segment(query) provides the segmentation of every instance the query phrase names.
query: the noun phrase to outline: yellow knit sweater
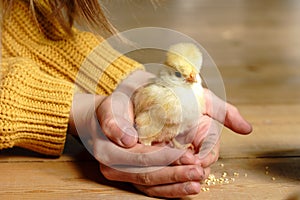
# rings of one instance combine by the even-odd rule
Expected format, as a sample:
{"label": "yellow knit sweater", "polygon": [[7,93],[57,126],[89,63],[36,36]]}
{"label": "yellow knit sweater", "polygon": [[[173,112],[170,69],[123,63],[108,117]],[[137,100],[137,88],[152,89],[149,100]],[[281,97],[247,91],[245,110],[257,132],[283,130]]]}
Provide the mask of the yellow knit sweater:
{"label": "yellow knit sweater", "polygon": [[[41,153],[49,155],[60,155],[63,149],[65,141],[71,104],[75,85],[83,91],[106,95],[111,93],[117,86],[119,82],[127,76],[133,71],[142,68],[142,65],[120,54],[104,43],[91,33],[78,31],[74,29],[74,37],[62,40],[54,40],[50,39],[51,33],[51,27],[47,21],[42,21],[43,27],[49,27],[46,29],[41,29],[37,24],[33,17],[26,1],[15,0],[13,4],[12,12],[9,17],[4,20],[2,25],[1,48],[2,55],[0,77],[0,150],[17,146],[25,148]],[[60,28],[58,27],[53,27],[53,34]]]}

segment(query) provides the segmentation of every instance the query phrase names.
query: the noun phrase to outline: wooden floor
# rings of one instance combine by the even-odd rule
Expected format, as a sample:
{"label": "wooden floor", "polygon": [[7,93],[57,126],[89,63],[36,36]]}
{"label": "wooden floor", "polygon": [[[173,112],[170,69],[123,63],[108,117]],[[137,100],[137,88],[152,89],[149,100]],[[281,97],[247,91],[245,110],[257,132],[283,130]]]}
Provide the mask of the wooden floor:
{"label": "wooden floor", "polygon": [[[245,117],[253,124],[253,133],[248,136],[239,136],[226,129],[223,129],[220,160],[212,166],[212,173],[219,177],[223,172],[227,172],[227,177],[236,179],[228,184],[211,186],[203,185],[210,190],[184,199],[242,199],[259,200],[264,199],[277,200],[286,200],[296,192],[300,190],[300,33],[300,0],[200,0],[167,0],[161,1],[160,5],[153,6],[147,1],[131,0],[119,1],[106,1],[107,9],[112,17],[113,23],[121,30],[146,26],[163,27],[175,30],[188,35],[198,41],[209,53],[217,65],[223,78],[226,90],[227,100],[237,106]],[[64,155],[57,159],[44,158],[38,155],[19,149],[8,150],[0,152],[0,199],[151,199],[133,189],[129,184],[108,182],[99,174],[98,165],[79,143],[70,137],[67,142]]]}

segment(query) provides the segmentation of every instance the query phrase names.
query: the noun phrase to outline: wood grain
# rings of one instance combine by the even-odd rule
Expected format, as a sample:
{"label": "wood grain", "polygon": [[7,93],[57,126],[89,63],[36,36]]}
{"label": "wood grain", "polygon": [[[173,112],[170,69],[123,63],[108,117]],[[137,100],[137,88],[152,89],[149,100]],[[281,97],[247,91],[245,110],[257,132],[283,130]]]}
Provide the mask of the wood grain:
{"label": "wood grain", "polygon": [[246,158],[251,157],[296,157],[300,155],[300,148],[299,144],[300,138],[300,105],[292,105],[255,105],[238,106],[239,110],[253,126],[253,132],[249,135],[245,136],[243,135],[238,135],[224,128],[221,140],[221,157],[229,158],[242,157]]}
{"label": "wood grain", "polygon": [[[149,199],[139,193],[129,184],[114,182],[110,182],[104,179],[98,171],[98,163],[94,161],[76,162],[59,161],[51,162],[16,162],[0,163],[1,186],[0,195],[1,199],[40,199],[119,199],[121,194],[123,199]],[[231,159],[233,158],[220,159],[212,168],[212,173],[217,177],[221,177],[223,172],[227,172],[227,177],[230,181],[229,184],[218,184],[214,186],[208,186],[204,184],[203,187],[209,187],[210,191],[202,192],[198,196],[189,197],[193,199],[284,199],[299,189],[300,175],[300,161],[298,157],[281,158],[253,158]],[[268,165],[269,175],[264,174]],[[235,181],[229,179],[234,177]],[[233,175],[238,172],[238,176]],[[271,180],[273,176],[276,180]],[[219,166],[222,163],[224,167]]]}

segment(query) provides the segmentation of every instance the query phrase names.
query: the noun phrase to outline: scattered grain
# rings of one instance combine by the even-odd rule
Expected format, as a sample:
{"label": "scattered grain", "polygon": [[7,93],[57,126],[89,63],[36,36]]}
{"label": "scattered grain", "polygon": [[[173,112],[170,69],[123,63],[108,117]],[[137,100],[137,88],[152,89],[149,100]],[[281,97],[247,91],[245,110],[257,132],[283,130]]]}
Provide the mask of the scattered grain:
{"label": "scattered grain", "polygon": [[[210,190],[210,187],[215,185],[219,185],[228,184],[235,182],[236,179],[235,178],[239,176],[239,172],[229,173],[225,171],[223,171],[220,175],[216,176],[215,174],[209,174],[208,178],[203,181],[203,186],[206,186],[201,188],[201,190],[205,192]],[[222,167],[224,167],[224,164],[222,163],[219,165]],[[246,177],[248,176],[246,172],[244,175]]]}
{"label": "scattered grain", "polygon": [[265,174],[268,175],[269,173],[269,171],[265,171]]}
{"label": "scattered grain", "polygon": [[225,178],[224,181],[225,184],[229,184],[229,179],[227,178]]}
{"label": "scattered grain", "polygon": [[210,174],[208,177],[209,180],[211,180],[215,179],[215,175],[214,174]]}
{"label": "scattered grain", "polygon": [[201,190],[205,192],[210,190],[208,189],[210,188],[205,187],[202,187]]}

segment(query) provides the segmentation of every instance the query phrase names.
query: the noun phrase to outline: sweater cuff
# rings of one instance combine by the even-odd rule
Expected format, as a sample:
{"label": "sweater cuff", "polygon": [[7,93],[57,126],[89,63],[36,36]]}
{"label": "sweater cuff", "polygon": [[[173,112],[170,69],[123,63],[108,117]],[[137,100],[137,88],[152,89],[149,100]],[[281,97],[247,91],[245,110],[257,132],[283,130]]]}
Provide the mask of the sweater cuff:
{"label": "sweater cuff", "polygon": [[32,61],[23,59],[13,58],[2,60],[2,78],[0,84],[1,91],[0,114],[0,149],[9,148],[17,146],[35,151],[44,154],[56,156],[60,155],[63,150],[65,142],[69,116],[73,94],[73,84],[60,80],[54,78],[42,72]]}
{"label": "sweater cuff", "polygon": [[81,82],[80,85],[84,84],[84,85],[89,92],[97,94],[108,95],[112,93],[116,89],[120,82],[130,75],[133,71],[140,70],[144,70],[144,66],[141,64],[123,55],[117,51],[112,48],[106,41],[102,41],[102,43],[95,48],[86,58],[82,63],[76,80]]}

